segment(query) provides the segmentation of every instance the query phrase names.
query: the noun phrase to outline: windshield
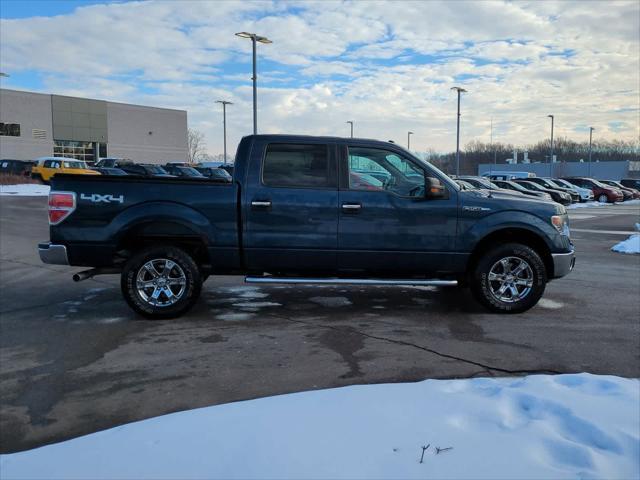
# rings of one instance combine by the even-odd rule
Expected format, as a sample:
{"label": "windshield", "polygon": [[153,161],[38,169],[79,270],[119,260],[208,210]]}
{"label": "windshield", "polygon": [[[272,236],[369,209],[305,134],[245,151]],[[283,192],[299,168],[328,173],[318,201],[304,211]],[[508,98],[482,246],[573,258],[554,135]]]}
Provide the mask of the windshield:
{"label": "windshield", "polygon": [[177,167],[178,169],[183,175],[193,177],[203,177],[203,175],[194,168],[192,167]]}
{"label": "windshield", "polygon": [[567,188],[576,188],[576,186],[564,180],[560,179],[554,179],[554,181],[552,181],[560,186]]}
{"label": "windshield", "polygon": [[163,167],[150,165],[144,167],[148,173],[155,174],[160,174],[165,175],[169,174],[162,168]]}
{"label": "windshield", "polygon": [[81,161],[63,161],[63,165],[65,168],[76,169],[87,169],[87,166],[85,162]]}
{"label": "windshield", "polygon": [[527,181],[521,183],[522,186],[531,190],[545,191],[545,188],[537,184],[532,182]]}

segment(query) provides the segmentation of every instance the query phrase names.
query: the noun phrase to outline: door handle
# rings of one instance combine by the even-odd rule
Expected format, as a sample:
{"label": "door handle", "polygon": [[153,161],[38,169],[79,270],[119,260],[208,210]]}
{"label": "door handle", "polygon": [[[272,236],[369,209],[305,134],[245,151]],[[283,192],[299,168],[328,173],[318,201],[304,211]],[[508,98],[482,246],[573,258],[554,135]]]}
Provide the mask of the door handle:
{"label": "door handle", "polygon": [[251,206],[254,208],[270,208],[272,204],[270,200],[254,200],[252,201],[251,202]]}
{"label": "door handle", "polygon": [[343,205],[342,203],[342,208],[345,212],[346,213],[355,213],[359,212],[362,207],[363,206],[359,203],[344,203]]}

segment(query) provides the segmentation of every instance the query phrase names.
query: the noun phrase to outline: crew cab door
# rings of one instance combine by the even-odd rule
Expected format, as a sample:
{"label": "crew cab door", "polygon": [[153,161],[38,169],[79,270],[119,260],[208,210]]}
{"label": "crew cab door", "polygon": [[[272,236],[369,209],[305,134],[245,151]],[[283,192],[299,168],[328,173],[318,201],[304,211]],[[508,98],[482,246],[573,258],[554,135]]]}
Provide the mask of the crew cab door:
{"label": "crew cab door", "polygon": [[[457,190],[449,187],[438,179],[437,175],[425,165],[395,149],[373,148],[355,145],[341,147],[341,179],[339,197],[340,210],[338,229],[338,267],[344,273],[380,273],[397,275],[420,274],[437,271],[448,271],[454,260],[457,220]],[[428,199],[425,194],[425,183],[427,178],[434,178],[446,189],[446,198]]]}
{"label": "crew cab door", "polygon": [[316,271],[331,273],[335,272],[336,260],[338,213],[338,195],[336,145],[314,140],[303,143],[270,142],[268,137],[256,140],[251,151],[243,199],[244,237],[243,241],[246,263],[249,270],[276,273]]}

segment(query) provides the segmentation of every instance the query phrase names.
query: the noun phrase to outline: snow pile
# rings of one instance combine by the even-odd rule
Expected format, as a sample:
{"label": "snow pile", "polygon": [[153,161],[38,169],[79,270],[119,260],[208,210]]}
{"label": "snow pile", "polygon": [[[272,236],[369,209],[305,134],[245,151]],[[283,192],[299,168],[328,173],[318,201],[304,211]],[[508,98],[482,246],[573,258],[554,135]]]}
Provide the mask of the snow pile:
{"label": "snow pile", "polygon": [[[630,254],[640,254],[640,233],[631,235],[628,239],[621,242],[613,246],[612,250],[616,252]],[[636,230],[640,232],[640,223],[636,223],[635,226]]]}
{"label": "snow pile", "polygon": [[591,207],[597,207],[601,206],[606,205],[606,204],[595,201],[591,201],[589,202],[581,203],[577,203],[567,206],[566,205],[566,209],[573,209]]}
{"label": "snow pile", "polygon": [[0,456],[2,479],[75,478],[91,479],[170,478],[478,478],[506,479],[529,478],[637,478],[640,474],[640,383],[635,379],[581,374],[498,379],[430,380],[417,383],[356,386],[264,398],[176,413],[127,425],[26,452]]}
{"label": "snow pile", "polygon": [[14,185],[0,185],[0,196],[4,195],[23,196],[48,196],[50,189],[50,187],[46,185],[36,184],[18,184]]}

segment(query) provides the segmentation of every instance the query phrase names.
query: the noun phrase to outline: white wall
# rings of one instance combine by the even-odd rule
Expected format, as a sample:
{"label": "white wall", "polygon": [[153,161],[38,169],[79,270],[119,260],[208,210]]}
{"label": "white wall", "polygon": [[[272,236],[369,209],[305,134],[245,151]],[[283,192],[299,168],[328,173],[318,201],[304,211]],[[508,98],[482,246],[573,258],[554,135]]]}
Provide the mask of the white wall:
{"label": "white wall", "polygon": [[152,163],[165,163],[169,161],[187,161],[187,111],[181,111],[107,102],[108,156],[113,157],[127,158],[137,162]]}
{"label": "white wall", "polygon": [[[50,95],[4,89],[0,89],[0,122],[7,123],[16,123],[20,124],[21,133],[20,137],[0,136],[0,158],[24,160],[30,160],[43,156],[53,155],[51,99]],[[40,129],[46,131],[46,139],[33,138],[32,129]]]}

